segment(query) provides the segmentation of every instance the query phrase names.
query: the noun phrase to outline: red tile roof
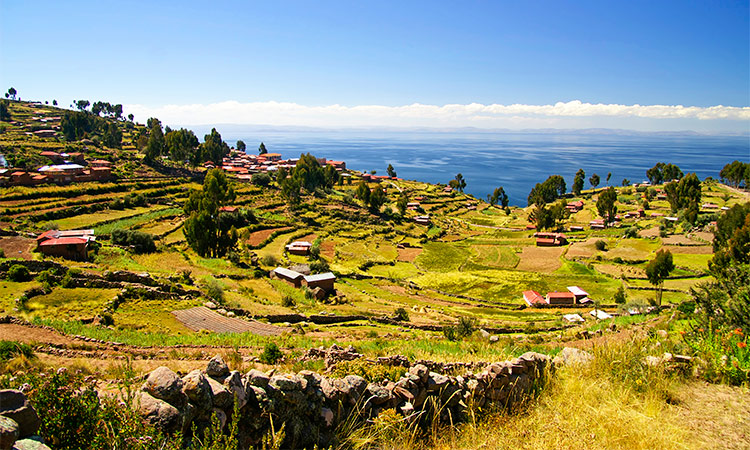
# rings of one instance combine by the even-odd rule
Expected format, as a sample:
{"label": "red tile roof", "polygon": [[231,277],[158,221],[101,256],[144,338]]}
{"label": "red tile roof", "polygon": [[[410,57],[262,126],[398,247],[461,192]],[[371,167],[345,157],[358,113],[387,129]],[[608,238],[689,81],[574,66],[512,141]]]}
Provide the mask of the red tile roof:
{"label": "red tile roof", "polygon": [[87,238],[69,237],[61,237],[63,238],[49,239],[41,243],[38,245],[43,246],[68,245],[76,245],[85,244],[89,242]]}

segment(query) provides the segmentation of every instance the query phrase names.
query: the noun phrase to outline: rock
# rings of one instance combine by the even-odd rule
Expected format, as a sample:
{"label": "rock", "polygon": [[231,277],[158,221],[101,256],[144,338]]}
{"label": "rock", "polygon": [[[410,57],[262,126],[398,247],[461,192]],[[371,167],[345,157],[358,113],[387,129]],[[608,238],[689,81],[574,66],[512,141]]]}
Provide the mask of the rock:
{"label": "rock", "polygon": [[0,415],[4,416],[13,420],[18,424],[19,438],[24,438],[36,434],[41,424],[39,417],[34,409],[28,401],[26,397],[20,390],[7,389],[5,390],[0,390]]}
{"label": "rock", "polygon": [[227,317],[236,317],[236,314],[234,312],[230,311],[229,310],[226,314]]}
{"label": "rock", "polygon": [[142,389],[155,398],[165,401],[174,406],[181,406],[183,401],[182,385],[182,381],[176,373],[166,367],[163,366],[156,369],[149,374],[144,384]]}
{"label": "rock", "polygon": [[238,409],[244,407],[247,402],[247,396],[246,385],[239,371],[232,371],[229,376],[225,379],[223,384],[230,392],[237,401],[238,403]]}
{"label": "rock", "polygon": [[390,391],[383,386],[375,383],[370,383],[367,387],[368,401],[375,405],[380,405],[388,401],[391,397]]}
{"label": "rock", "polygon": [[332,410],[326,407],[322,407],[321,410],[320,414],[326,425],[326,426],[330,427],[333,425],[334,419],[334,414]]}
{"label": "rock", "polygon": [[216,309],[217,307],[217,306],[214,302],[208,301],[203,304],[206,308],[212,309]]}
{"label": "rock", "polygon": [[479,332],[480,336],[485,339],[489,339],[491,335],[490,333],[483,329],[480,329]]}
{"label": "rock", "polygon": [[589,363],[593,360],[593,356],[591,353],[577,349],[578,348],[565,347],[553,360],[554,365],[577,365],[579,364],[584,365]]}
{"label": "rock", "polygon": [[12,449],[13,445],[18,439],[20,435],[19,426],[17,422],[10,418],[4,416],[0,416],[0,450],[8,450]]}
{"label": "rock", "polygon": [[644,363],[648,366],[654,367],[658,366],[662,363],[662,359],[661,357],[653,356],[646,356],[644,359]]}
{"label": "rock", "polygon": [[216,310],[216,312],[219,314],[227,316],[227,310],[223,308],[221,308]]}
{"label": "rock", "polygon": [[412,403],[408,402],[405,403],[399,408],[402,414],[407,417],[414,413],[414,407]]}
{"label": "rock", "polygon": [[40,436],[35,435],[28,438],[16,441],[14,447],[13,445],[13,450],[51,450],[44,442]]}
{"label": "rock", "polygon": [[393,393],[406,400],[410,401],[414,400],[414,395],[407,389],[400,386],[395,386],[393,390]]}
{"label": "rock", "polygon": [[269,382],[269,387],[279,390],[284,391],[290,391],[301,390],[302,384],[299,378],[294,375],[274,375]]}
{"label": "rock", "polygon": [[495,335],[493,335],[489,337],[489,342],[491,343],[495,343],[499,342],[499,336]]}
{"label": "rock", "polygon": [[207,378],[203,374],[200,370],[195,370],[187,374],[183,379],[183,391],[191,403],[201,410],[209,410],[213,405],[213,396],[211,388]]}
{"label": "rock", "polygon": [[227,420],[227,414],[221,409],[217,408],[213,408],[212,412],[214,416],[218,419],[220,425],[220,429],[222,429],[226,426]]}
{"label": "rock", "polygon": [[665,330],[657,330],[656,333],[659,338],[666,339],[668,336],[668,332]]}
{"label": "rock", "polygon": [[434,372],[429,372],[427,383],[427,388],[428,392],[432,392],[437,391],[445,387],[450,381],[448,377]]}
{"label": "rock", "polygon": [[142,392],[140,396],[139,407],[139,414],[149,423],[166,432],[171,432],[180,429],[182,424],[181,415],[179,410],[165,401],[154,397],[146,392]]}
{"label": "rock", "polygon": [[320,301],[324,299],[326,295],[326,290],[325,290],[320,287],[317,287],[312,290],[312,293],[315,299]]}
{"label": "rock", "polygon": [[229,369],[227,365],[221,356],[217,354],[209,362],[206,369],[206,373],[209,377],[218,379],[220,378],[222,379],[228,375],[229,375]]}
{"label": "rock", "polygon": [[429,376],[429,371],[427,367],[422,364],[417,364],[409,369],[409,374],[415,375],[417,377],[423,382],[427,382],[428,374]]}
{"label": "rock", "polygon": [[213,406],[218,408],[227,410],[231,410],[233,405],[233,395],[230,391],[217,381],[211,377],[207,377],[206,379],[210,387],[212,395],[213,401]]}
{"label": "rock", "polygon": [[270,377],[264,373],[256,369],[251,369],[246,375],[246,379],[251,385],[256,386],[262,388],[266,388],[270,380]]}
{"label": "rock", "polygon": [[363,394],[366,392],[368,383],[363,377],[355,375],[348,375],[342,380],[350,386],[349,392],[349,396],[351,400],[355,403],[359,402]]}

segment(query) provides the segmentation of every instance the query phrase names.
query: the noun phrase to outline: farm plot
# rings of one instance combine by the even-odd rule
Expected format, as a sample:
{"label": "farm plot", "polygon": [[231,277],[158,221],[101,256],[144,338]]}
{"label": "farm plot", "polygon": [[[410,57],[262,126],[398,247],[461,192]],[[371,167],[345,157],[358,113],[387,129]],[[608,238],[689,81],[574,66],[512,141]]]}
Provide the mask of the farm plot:
{"label": "farm plot", "polygon": [[259,335],[266,336],[279,335],[286,329],[281,327],[254,321],[249,321],[223,316],[203,306],[185,310],[173,311],[172,314],[187,327],[195,331],[208,330],[218,333],[241,333],[248,332]]}
{"label": "farm plot", "polygon": [[0,237],[0,250],[2,250],[6,258],[19,258],[27,260],[32,260],[32,255],[31,253],[36,246],[36,240],[20,236],[7,236],[5,237]]}
{"label": "farm plot", "polygon": [[291,227],[282,227],[280,228],[270,228],[253,232],[249,236],[246,242],[250,245],[255,247],[261,244],[267,239],[275,232],[281,233],[291,229]]}
{"label": "farm plot", "polygon": [[566,259],[585,258],[590,258],[597,254],[599,251],[596,249],[595,244],[600,238],[590,238],[586,240],[581,242],[576,242],[570,245],[566,254]]}
{"label": "farm plot", "polygon": [[517,270],[532,272],[551,273],[563,266],[560,258],[567,248],[563,247],[524,247],[520,256],[520,260],[517,266]]}
{"label": "farm plot", "polygon": [[620,258],[631,261],[644,260],[648,259],[655,250],[659,247],[659,242],[645,239],[622,239],[617,243],[616,247],[606,252],[606,258],[609,259]]}

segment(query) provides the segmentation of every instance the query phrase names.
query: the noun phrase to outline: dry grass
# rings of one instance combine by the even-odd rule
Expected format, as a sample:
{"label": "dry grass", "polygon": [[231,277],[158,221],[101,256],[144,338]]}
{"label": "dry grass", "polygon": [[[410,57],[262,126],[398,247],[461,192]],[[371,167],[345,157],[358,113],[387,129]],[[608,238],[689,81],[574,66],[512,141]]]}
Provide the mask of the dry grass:
{"label": "dry grass", "polygon": [[523,251],[520,255],[520,260],[516,269],[523,271],[549,273],[553,272],[563,266],[560,258],[565,251],[565,247],[524,247]]}

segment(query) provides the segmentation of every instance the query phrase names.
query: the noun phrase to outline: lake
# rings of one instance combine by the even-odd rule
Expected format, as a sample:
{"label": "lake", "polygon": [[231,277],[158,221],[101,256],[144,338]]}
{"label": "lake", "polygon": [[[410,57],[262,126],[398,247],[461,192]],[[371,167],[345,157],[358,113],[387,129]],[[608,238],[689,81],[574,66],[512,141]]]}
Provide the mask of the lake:
{"label": "lake", "polygon": [[261,140],[270,152],[280,153],[284,158],[297,157],[303,152],[333,160],[344,160],[350,170],[375,171],[384,176],[388,164],[392,164],[400,178],[446,184],[458,173],[462,173],[467,183],[465,191],[483,200],[497,187],[502,185],[510,198],[511,204],[525,206],[528,193],[535,184],[554,174],[563,175],[570,190],[575,172],[582,167],[586,173],[586,188],[590,187],[587,178],[597,172],[604,187],[608,171],[612,173],[610,184],[620,185],[624,178],[636,183],[645,180],[645,171],[661,161],[676,164],[686,173],[694,172],[702,179],[709,176],[717,178],[722,167],[733,160],[750,161],[750,136],[734,136],[675,134],[598,134],[567,132],[532,133],[528,132],[350,131],[287,131],[274,129],[245,132],[234,130],[223,137],[232,145],[237,138],[246,142],[249,152],[255,152]]}

